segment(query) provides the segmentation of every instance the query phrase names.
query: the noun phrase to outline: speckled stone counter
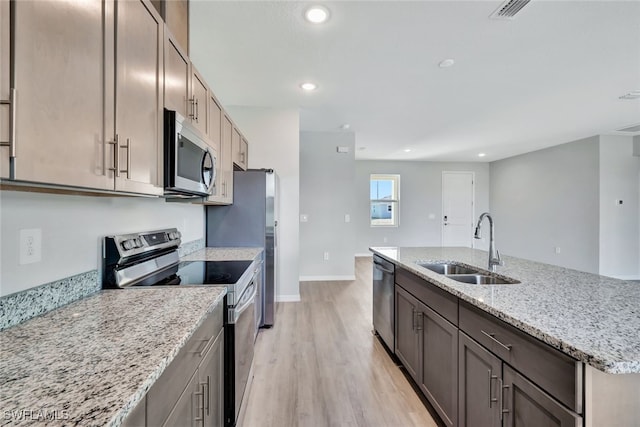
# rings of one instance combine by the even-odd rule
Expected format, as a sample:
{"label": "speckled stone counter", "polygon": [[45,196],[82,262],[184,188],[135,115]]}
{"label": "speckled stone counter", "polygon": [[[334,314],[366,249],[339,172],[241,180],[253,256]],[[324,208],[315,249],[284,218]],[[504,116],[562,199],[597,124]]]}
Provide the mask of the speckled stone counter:
{"label": "speckled stone counter", "polygon": [[219,304],[223,304],[224,287],[209,286],[203,287],[141,288],[118,290],[106,290],[0,332],[0,425],[34,425],[47,425],[118,426],[143,397],[210,312]]}
{"label": "speckled stone counter", "polygon": [[419,266],[415,261],[453,261],[487,270],[488,253],[484,251],[465,248],[387,248],[375,247],[370,250],[393,263],[426,279],[437,286],[499,318],[519,329],[543,341],[565,353],[602,371],[615,374],[640,373],[640,284],[507,256],[502,256],[506,266],[498,267],[498,274],[519,280],[521,284],[503,285],[475,285],[458,282]]}
{"label": "speckled stone counter", "polygon": [[208,261],[243,260],[251,261],[256,259],[263,252],[263,248],[259,247],[208,247],[197,251],[187,256],[181,258],[181,261]]}

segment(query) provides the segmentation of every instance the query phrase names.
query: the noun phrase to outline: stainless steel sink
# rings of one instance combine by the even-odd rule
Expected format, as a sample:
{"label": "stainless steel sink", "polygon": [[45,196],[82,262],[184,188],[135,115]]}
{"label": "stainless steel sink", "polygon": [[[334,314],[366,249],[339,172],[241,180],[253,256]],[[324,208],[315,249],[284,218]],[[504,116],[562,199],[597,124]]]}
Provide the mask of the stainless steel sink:
{"label": "stainless steel sink", "polygon": [[486,275],[478,274],[455,274],[453,275],[447,275],[450,279],[465,283],[473,284],[486,285],[516,284],[521,282],[511,279],[505,279],[498,277]]}
{"label": "stainless steel sink", "polygon": [[448,275],[469,274],[475,274],[480,273],[480,270],[474,269],[459,265],[455,264],[445,263],[422,263],[418,262],[418,265],[425,268],[440,274]]}

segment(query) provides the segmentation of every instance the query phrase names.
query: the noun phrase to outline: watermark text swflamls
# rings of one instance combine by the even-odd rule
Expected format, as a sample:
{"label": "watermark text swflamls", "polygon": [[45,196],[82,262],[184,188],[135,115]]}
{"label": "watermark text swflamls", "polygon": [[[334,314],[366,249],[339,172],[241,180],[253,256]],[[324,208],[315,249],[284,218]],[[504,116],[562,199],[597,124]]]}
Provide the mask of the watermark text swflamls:
{"label": "watermark text swflamls", "polygon": [[66,410],[55,410],[42,408],[40,409],[21,409],[17,410],[3,411],[4,420],[9,421],[44,421],[69,420],[69,412]]}

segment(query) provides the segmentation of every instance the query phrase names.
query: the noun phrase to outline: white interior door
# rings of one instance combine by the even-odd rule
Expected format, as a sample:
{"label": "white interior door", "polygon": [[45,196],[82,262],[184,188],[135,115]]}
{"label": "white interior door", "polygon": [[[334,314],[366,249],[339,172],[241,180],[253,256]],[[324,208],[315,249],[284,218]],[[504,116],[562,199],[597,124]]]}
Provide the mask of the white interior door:
{"label": "white interior door", "polygon": [[442,172],[442,199],[443,203],[442,222],[442,246],[472,247],[473,241],[474,197],[474,172]]}

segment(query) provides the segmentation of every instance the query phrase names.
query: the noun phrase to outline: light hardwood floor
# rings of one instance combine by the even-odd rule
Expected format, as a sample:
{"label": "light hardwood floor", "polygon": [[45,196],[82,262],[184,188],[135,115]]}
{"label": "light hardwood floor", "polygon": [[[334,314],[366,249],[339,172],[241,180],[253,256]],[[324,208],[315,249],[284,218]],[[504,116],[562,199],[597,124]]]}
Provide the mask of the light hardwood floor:
{"label": "light hardwood floor", "polygon": [[301,303],[278,303],[275,328],[260,331],[258,338],[254,363],[254,379],[246,404],[242,427],[353,426],[372,427],[437,426],[398,366],[396,366],[372,332],[371,258],[356,258],[356,282],[304,282],[300,283]]}

